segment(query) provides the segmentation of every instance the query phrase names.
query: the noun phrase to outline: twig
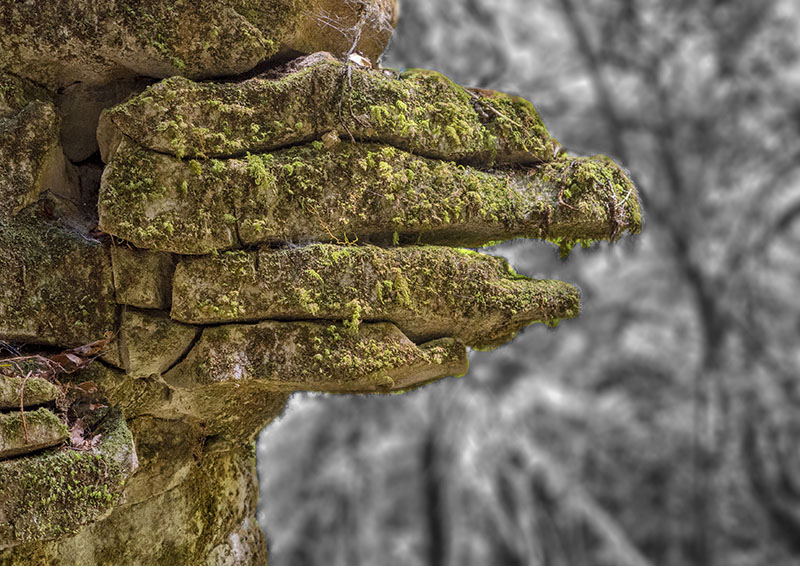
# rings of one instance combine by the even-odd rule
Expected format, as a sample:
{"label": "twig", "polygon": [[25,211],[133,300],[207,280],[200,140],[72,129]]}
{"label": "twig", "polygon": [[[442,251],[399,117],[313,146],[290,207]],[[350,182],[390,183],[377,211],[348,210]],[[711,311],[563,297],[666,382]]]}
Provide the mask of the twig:
{"label": "twig", "polygon": [[495,108],[490,104],[486,101],[481,99],[477,94],[468,89],[463,89],[472,97],[473,97],[482,108],[484,107],[497,116],[507,121],[521,129],[524,129],[524,126],[518,122],[510,118],[506,115]]}
{"label": "twig", "polygon": [[23,379],[20,391],[20,411],[23,427],[25,438],[25,444],[28,444],[29,440],[28,430],[26,421],[25,417],[24,406],[24,393],[25,387],[27,380],[31,377],[32,373],[30,370]]}

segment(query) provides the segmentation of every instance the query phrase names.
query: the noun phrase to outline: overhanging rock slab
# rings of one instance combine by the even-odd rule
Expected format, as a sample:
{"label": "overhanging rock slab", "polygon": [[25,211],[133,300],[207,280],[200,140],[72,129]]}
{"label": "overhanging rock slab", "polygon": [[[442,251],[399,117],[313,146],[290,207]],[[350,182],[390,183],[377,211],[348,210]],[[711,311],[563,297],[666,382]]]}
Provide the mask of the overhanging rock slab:
{"label": "overhanging rock slab", "polygon": [[198,83],[179,77],[167,79],[103,114],[98,134],[104,159],[109,160],[121,136],[127,136],[142,146],[181,157],[227,157],[261,152],[329,136],[385,143],[429,157],[480,164],[509,163],[534,163],[550,160],[554,155],[554,144],[534,107],[524,99],[493,91],[464,89],[437,72],[415,69],[399,74],[390,71],[350,68],[326,54],[316,54],[304,60],[296,60],[283,71],[237,83]]}
{"label": "overhanging rock slab", "polygon": [[163,377],[170,386],[188,388],[214,384],[227,384],[231,387],[256,380],[267,388],[279,391],[384,392],[420,385],[439,378],[467,373],[468,364],[465,347],[460,341],[449,338],[431,341],[417,346],[394,325],[387,323],[364,323],[357,329],[338,323],[268,321],[253,325],[227,325],[205,329],[201,338],[184,361]]}
{"label": "overhanging rock slab", "polygon": [[35,411],[23,413],[17,411],[8,413],[0,413],[0,460],[30,453],[62,443],[68,436],[67,428],[51,410],[40,408]]}
{"label": "overhanging rock slab", "polygon": [[571,285],[559,281],[530,279],[516,274],[503,259],[465,250],[430,246],[420,246],[385,249],[372,246],[344,246],[314,244],[302,247],[271,250],[230,252],[208,257],[185,259],[177,265],[173,287],[172,318],[183,322],[199,324],[276,319],[292,320],[305,319],[347,320],[353,328],[361,321],[388,321],[394,323],[416,343],[442,337],[454,337],[473,347],[488,348],[508,341],[523,327],[533,322],[557,323],[561,319],[577,316],[579,308],[579,292]]}
{"label": "overhanging rock slab", "polygon": [[532,167],[485,171],[447,161],[424,158],[382,144],[339,143],[331,147],[316,143],[240,159],[183,160],[146,149],[124,140],[104,174],[99,209],[102,229],[141,247],[186,254],[203,254],[218,250],[264,243],[356,240],[383,244],[420,242],[475,247],[516,237],[543,238],[567,247],[577,241],[616,239],[625,231],[638,232],[642,224],[637,193],[624,171],[606,157],[576,158],[563,157]]}

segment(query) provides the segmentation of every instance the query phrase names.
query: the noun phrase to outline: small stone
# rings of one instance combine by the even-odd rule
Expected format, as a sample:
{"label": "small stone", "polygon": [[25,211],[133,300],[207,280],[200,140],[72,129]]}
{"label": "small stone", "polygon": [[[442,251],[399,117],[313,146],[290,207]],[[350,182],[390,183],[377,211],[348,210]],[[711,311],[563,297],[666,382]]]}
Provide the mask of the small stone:
{"label": "small stone", "polygon": [[130,377],[144,377],[165,372],[187,352],[200,330],[196,327],[172,321],[166,313],[137,311],[127,308],[123,313],[120,334],[120,350],[123,366]]}
{"label": "small stone", "polygon": [[121,245],[116,245],[111,247],[111,257],[116,298],[118,303],[146,309],[168,309],[171,301],[171,290],[172,278],[175,267],[175,261],[171,254],[136,249]]}
{"label": "small stone", "polygon": [[[32,377],[26,379],[4,375],[0,375],[0,409],[18,409],[22,400],[25,408],[36,406],[54,401],[58,395],[58,389],[55,385],[44,379]],[[0,372],[11,367],[10,363],[0,360]]]}
{"label": "small stone", "polygon": [[13,215],[36,200],[41,192],[47,189],[68,194],[72,189],[73,180],[68,171],[59,141],[60,119],[52,102],[39,90],[25,81],[3,74],[0,70],[0,93],[6,92],[0,98],[0,163],[4,164],[0,170],[0,219]]}
{"label": "small stone", "polygon": [[47,409],[41,407],[35,411],[25,412],[24,419],[21,412],[0,413],[0,460],[22,455],[60,444],[68,437],[68,429],[57,416]]}

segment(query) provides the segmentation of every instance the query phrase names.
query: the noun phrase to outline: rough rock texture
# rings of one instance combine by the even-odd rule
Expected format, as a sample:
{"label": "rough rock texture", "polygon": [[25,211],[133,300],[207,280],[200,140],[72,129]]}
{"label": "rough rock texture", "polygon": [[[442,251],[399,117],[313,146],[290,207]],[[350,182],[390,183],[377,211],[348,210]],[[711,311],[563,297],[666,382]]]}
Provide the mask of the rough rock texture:
{"label": "rough rock texture", "polygon": [[[344,55],[352,45],[362,3],[345,0],[198,0],[191,2],[167,0],[144,0],[134,3],[109,0],[47,0],[35,2],[0,0],[0,67],[54,89],[78,82],[101,84],[120,78],[137,76],[164,77],[175,75],[198,77],[230,76],[247,72],[266,59],[276,56],[281,50],[308,53],[324,50]],[[376,60],[387,44],[396,21],[396,0],[365,0],[371,17],[363,19],[360,42],[355,47]]]}
{"label": "rough rock texture", "polygon": [[150,252],[129,247],[116,245],[111,247],[114,285],[117,303],[147,309],[168,309],[171,301],[171,282],[175,267],[175,260],[169,253]]}
{"label": "rough rock texture", "polygon": [[35,201],[42,191],[48,188],[67,193],[70,180],[60,143],[60,119],[50,98],[46,92],[29,82],[4,73],[0,67],[0,164],[0,203],[0,220],[14,214]]}
{"label": "rough rock texture", "polygon": [[109,161],[122,135],[149,149],[182,157],[227,157],[262,152],[327,136],[331,141],[351,135],[360,141],[382,142],[428,157],[482,164],[505,163],[534,163],[550,160],[557,150],[533,105],[524,99],[493,91],[464,89],[437,72],[415,69],[399,74],[385,70],[353,69],[322,52],[285,67],[240,83],[198,83],[181,77],[168,78],[102,115],[98,134],[104,159]]}
{"label": "rough rock texture", "polygon": [[114,330],[116,313],[108,249],[104,245],[50,217],[48,203],[42,203],[10,219],[0,219],[0,340],[13,341],[69,347],[91,342]]}
{"label": "rough rock texture", "polygon": [[100,220],[102,228],[142,248],[152,248],[185,254],[197,254],[263,243],[323,241],[333,239],[389,244],[421,242],[450,245],[480,246],[517,237],[532,237],[571,244],[579,240],[616,239],[624,231],[638,232],[642,223],[634,190],[624,172],[606,157],[580,158],[563,157],[532,167],[504,170],[484,171],[452,162],[424,158],[384,145],[341,142],[327,149],[320,142],[241,159],[181,160],[123,141],[106,169],[101,189]]}
{"label": "rough rock texture", "polygon": [[0,413],[0,460],[33,452],[62,443],[67,437],[68,433],[67,428],[52,412],[44,408],[40,408],[24,415],[20,412]]}
{"label": "rough rock texture", "polygon": [[0,409],[18,409],[21,404],[26,408],[55,401],[59,391],[55,385],[41,378],[30,378],[26,379],[18,377],[1,375],[5,372],[12,373],[17,369],[9,362],[0,362]]}
{"label": "rough rock texture", "polygon": [[560,281],[532,280],[514,273],[504,260],[468,251],[423,246],[403,247],[388,250],[373,246],[339,246],[327,244],[312,244],[302,247],[279,250],[263,249],[258,252],[230,252],[211,257],[185,260],[178,264],[174,280],[172,318],[190,323],[199,324],[270,319],[288,320],[309,319],[345,320],[355,330],[361,321],[389,321],[397,324],[406,335],[418,342],[451,335],[472,347],[492,347],[508,341],[523,327],[533,322],[553,323],[577,315],[579,297],[576,288]]}
{"label": "rough rock texture", "polygon": [[638,195],[624,171],[606,157],[568,157],[551,138],[530,102],[498,92],[462,88],[434,71],[372,69],[356,52],[376,60],[396,23],[395,0],[277,0],[173,1],[0,0],[0,238],[0,566],[97,566],[109,564],[243,566],[266,565],[266,544],[255,519],[257,488],[252,445],[257,432],[278,416],[293,391],[399,393],[467,370],[467,347],[497,348],[534,321],[553,325],[579,312],[579,292],[566,282],[520,277],[502,259],[459,248],[519,237],[547,239],[566,252],[576,243],[615,239],[642,228]]}

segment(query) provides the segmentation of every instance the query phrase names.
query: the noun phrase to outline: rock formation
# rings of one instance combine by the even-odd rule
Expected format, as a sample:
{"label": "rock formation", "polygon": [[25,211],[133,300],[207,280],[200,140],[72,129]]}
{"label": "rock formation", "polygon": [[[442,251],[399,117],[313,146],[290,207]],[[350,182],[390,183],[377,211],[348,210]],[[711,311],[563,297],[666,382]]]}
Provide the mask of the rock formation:
{"label": "rock formation", "polygon": [[266,565],[266,544],[255,520],[256,488],[254,436],[278,415],[292,392],[399,392],[467,371],[467,348],[497,348],[534,321],[551,325],[579,314],[579,291],[566,283],[516,275],[505,260],[458,247],[478,247],[513,238],[546,238],[566,252],[574,245],[640,231],[639,197],[625,173],[605,156],[569,157],[551,137],[530,102],[501,93],[463,88],[432,71],[370,68],[387,43],[398,14],[394,0],[200,0],[195,2],[50,0],[35,3],[0,0],[0,180],[0,508],[0,565]]}

